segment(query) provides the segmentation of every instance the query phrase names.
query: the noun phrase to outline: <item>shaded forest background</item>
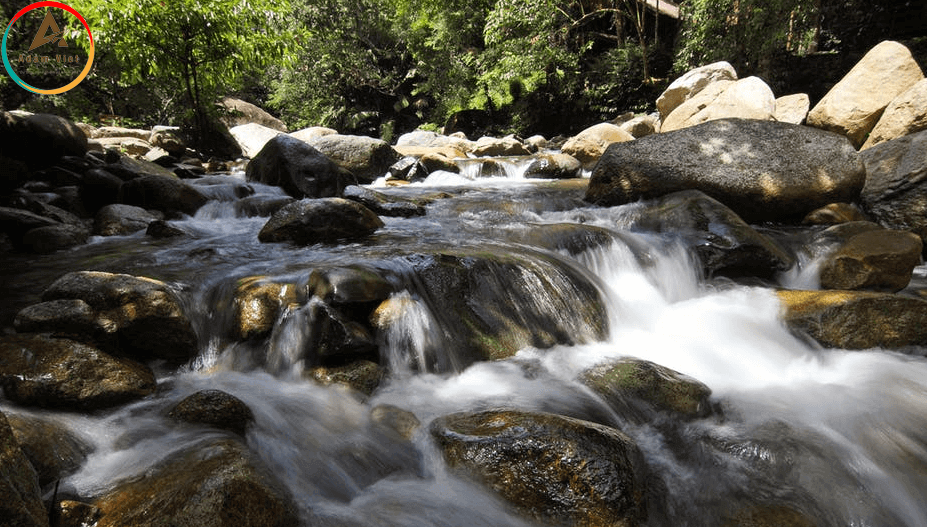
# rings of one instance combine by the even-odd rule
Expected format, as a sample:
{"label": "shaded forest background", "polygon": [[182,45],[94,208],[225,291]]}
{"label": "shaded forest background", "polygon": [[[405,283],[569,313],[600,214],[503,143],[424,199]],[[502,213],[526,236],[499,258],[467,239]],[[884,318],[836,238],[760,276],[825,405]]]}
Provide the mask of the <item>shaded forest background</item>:
{"label": "shaded forest background", "polygon": [[[182,125],[198,135],[208,135],[218,116],[217,100],[230,94],[257,104],[283,119],[291,129],[322,124],[346,133],[392,138],[416,128],[439,130],[445,126],[473,134],[570,135],[593,123],[611,120],[624,111],[652,112],[656,98],[674,77],[690,68],[723,59],[733,64],[740,77],[758,75],[779,95],[805,91],[815,103],[872,45],[889,38],[906,44],[924,67],[927,51],[927,1],[802,0],[687,0],[676,3],[654,0],[75,0],[68,2],[85,16],[95,36],[96,56],[93,72],[77,87],[62,95],[36,96],[0,76],[2,108],[54,113],[90,123],[137,126]],[[67,74],[42,71],[20,73],[26,81],[47,86],[65,85]],[[34,36],[38,24],[15,23],[10,34],[10,48]],[[0,6],[0,19],[8,21],[14,14],[6,2]],[[69,27],[74,36],[83,28]]]}

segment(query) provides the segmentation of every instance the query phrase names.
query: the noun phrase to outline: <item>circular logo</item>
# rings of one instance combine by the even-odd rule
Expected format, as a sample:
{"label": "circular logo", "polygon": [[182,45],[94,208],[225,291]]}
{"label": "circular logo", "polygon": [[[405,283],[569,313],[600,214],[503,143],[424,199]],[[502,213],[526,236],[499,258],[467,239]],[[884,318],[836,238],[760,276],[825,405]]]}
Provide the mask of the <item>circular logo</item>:
{"label": "circular logo", "polygon": [[[91,69],[94,56],[94,42],[89,26],[85,20],[76,10],[69,6],[56,1],[41,1],[29,5],[17,12],[10,22],[4,33],[0,50],[5,68],[12,80],[25,89],[41,95],[51,95],[63,93],[73,88],[87,76]],[[13,25],[16,21],[28,12],[43,7],[51,7],[63,10],[71,14],[81,22],[86,30],[90,43],[86,65],[77,77],[69,83],[61,87],[53,89],[43,89],[35,87],[22,80],[14,70],[9,59],[7,49],[8,36]],[[49,10],[33,41],[32,48],[51,43],[59,42],[59,46],[67,46],[56,23]]]}

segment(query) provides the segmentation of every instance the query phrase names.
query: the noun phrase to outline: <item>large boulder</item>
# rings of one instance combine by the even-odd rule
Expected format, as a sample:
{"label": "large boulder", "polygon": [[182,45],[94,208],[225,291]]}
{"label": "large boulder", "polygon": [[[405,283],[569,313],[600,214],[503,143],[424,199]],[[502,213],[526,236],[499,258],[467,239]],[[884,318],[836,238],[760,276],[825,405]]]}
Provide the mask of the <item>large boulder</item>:
{"label": "large boulder", "polygon": [[286,132],[287,130],[285,123],[254,104],[238,99],[230,97],[226,97],[221,101],[221,105],[226,109],[226,113],[223,117],[224,123],[230,128],[249,123],[255,123],[282,132]]}
{"label": "large boulder", "polygon": [[308,245],[318,243],[335,243],[345,240],[353,240],[366,237],[384,225],[376,214],[359,203],[341,198],[322,198],[318,199],[306,199],[288,204],[273,214],[257,236],[261,242],[278,242],[287,241],[302,245]]}
{"label": "large boulder", "polygon": [[344,188],[357,182],[355,176],[339,166],[315,148],[298,139],[282,133],[269,141],[247,166],[246,173],[247,180],[281,187],[288,194],[299,199],[306,197],[313,198],[340,196]]}
{"label": "large boulder", "polygon": [[300,524],[297,509],[290,495],[276,477],[240,442],[228,439],[220,440],[213,439],[192,446],[169,457],[144,474],[118,485],[94,502],[102,514],[95,527],[152,527],[169,525],[177,527],[291,527]]}
{"label": "large boulder", "polygon": [[905,231],[879,229],[865,231],[850,238],[825,259],[820,271],[821,287],[827,289],[855,290],[864,289],[891,292],[899,291],[907,286],[912,276],[914,268],[921,263],[923,243],[918,235]]}
{"label": "large boulder", "polygon": [[472,152],[476,157],[491,156],[514,156],[527,155],[530,153],[523,143],[512,136],[508,136],[501,138],[485,136],[477,140],[475,147]]}
{"label": "large boulder", "polygon": [[[144,360],[161,359],[176,363],[188,360],[198,353],[197,337],[177,295],[163,282],[148,278],[94,271],[79,271],[70,273],[58,279],[43,293],[42,298],[45,302],[57,300],[83,300],[92,310],[92,327],[97,328],[87,338],[113,348],[120,353]],[[57,322],[52,320],[45,323],[53,327]]]}
{"label": "large boulder", "polygon": [[640,450],[628,436],[613,428],[554,414],[528,413],[515,410],[490,410],[485,412],[452,414],[435,420],[429,428],[449,466],[465,473],[486,485],[530,517],[557,525],[633,527],[646,524],[646,467]]}
{"label": "large boulder", "polygon": [[77,410],[96,410],[123,404],[141,398],[154,392],[156,385],[153,373],[146,366],[124,358],[114,357],[86,345],[67,339],[56,339],[38,335],[13,335],[0,338],[0,379],[5,397],[20,404],[54,409]]}
{"label": "large boulder", "polygon": [[84,244],[89,238],[90,230],[82,225],[64,224],[57,224],[52,226],[40,227],[26,232],[23,237],[23,247],[40,254],[46,254]]}
{"label": "large boulder", "polygon": [[125,204],[161,211],[167,214],[179,214],[194,215],[198,209],[208,202],[208,198],[198,189],[194,186],[186,183],[175,176],[145,175],[125,182],[120,189],[120,201]]}
{"label": "large boulder", "polygon": [[776,273],[789,269],[794,263],[793,257],[775,241],[761,234],[747,224],[729,208],[699,191],[691,190],[670,194],[649,202],[630,212],[627,220],[633,229],[662,233],[689,248],[701,263],[706,275],[745,276],[770,277]]}
{"label": "large boulder", "polygon": [[927,130],[916,133],[877,145],[863,151],[860,155],[866,167],[867,177],[860,198],[864,211],[880,224],[891,229],[909,230],[919,235],[923,240],[927,241],[927,158],[924,154],[927,150]]}
{"label": "large boulder", "polygon": [[852,349],[866,349],[878,347],[901,350],[927,345],[927,325],[923,324],[927,316],[927,301],[913,297],[884,293],[853,291],[790,291],[778,291],[779,298],[783,306],[783,318],[790,328],[805,333],[825,347]]}
{"label": "large boulder", "polygon": [[94,233],[101,236],[110,236],[127,235],[147,228],[150,223],[157,220],[163,220],[163,214],[154,213],[140,207],[122,204],[113,204],[102,207],[95,216],[94,223]]}
{"label": "large boulder", "polygon": [[582,164],[575,158],[567,154],[559,153],[544,153],[542,154],[537,154],[528,166],[525,171],[524,177],[531,179],[567,179],[580,177],[582,173]]}
{"label": "large boulder", "polygon": [[665,133],[718,119],[731,118],[766,120],[773,120],[776,107],[775,97],[767,84],[757,77],[749,77],[736,81],[716,82],[673,111],[661,124],[661,132]]}
{"label": "large boulder", "polygon": [[581,162],[584,168],[591,169],[611,144],[615,143],[633,141],[634,137],[630,133],[611,123],[600,123],[584,130],[564,143],[561,149],[562,153],[572,156]]}
{"label": "large boulder", "polygon": [[910,88],[891,101],[861,148],[866,149],[875,145],[910,134],[927,129],[927,79],[922,79]]}
{"label": "large boulder", "polygon": [[0,411],[0,493],[4,497],[0,502],[0,516],[7,527],[49,527],[49,518],[42,500],[36,472],[21,450],[5,415]]}
{"label": "large boulder", "polygon": [[168,417],[177,421],[197,425],[203,425],[230,431],[244,437],[247,427],[254,422],[253,412],[246,404],[236,397],[220,390],[202,390],[190,395],[182,400],[168,412]]}
{"label": "large boulder", "polygon": [[334,135],[338,133],[337,130],[331,128],[318,126],[313,126],[296,131],[289,134],[293,137],[307,143],[310,143],[315,140],[328,135]]}
{"label": "large boulder", "polygon": [[386,174],[390,166],[397,162],[401,157],[389,144],[382,140],[364,136],[358,136],[333,134],[324,136],[312,141],[311,145],[333,161],[356,176],[360,181],[369,183]]}
{"label": "large boulder", "polygon": [[871,131],[890,102],[925,77],[906,46],[894,41],[884,41],[874,47],[816,104],[807,117],[807,125],[825,129],[847,136],[858,149],[865,142],[867,134]]}
{"label": "large boulder", "polygon": [[92,450],[92,446],[77,436],[58,420],[45,416],[9,413],[7,417],[23,453],[36,470],[40,487],[45,487],[77,471]]}
{"label": "large boulder", "polygon": [[808,95],[804,93],[781,96],[775,100],[775,113],[774,117],[776,121],[799,125],[804,123],[810,108],[810,99]]}
{"label": "large boulder", "polygon": [[51,166],[63,156],[83,156],[88,150],[87,138],[83,131],[74,123],[64,118],[49,114],[34,114],[23,118],[5,112],[0,115],[0,158],[10,158],[22,161],[34,169]]}
{"label": "large boulder", "polygon": [[865,169],[856,151],[844,137],[817,129],[777,122],[739,119],[722,119],[669,133],[652,135],[635,141],[611,145],[594,169],[585,200],[599,205],[614,206],[688,189],[698,189],[728,206],[747,221],[752,222],[800,219],[810,212],[829,203],[855,201],[865,181]]}
{"label": "large boulder", "polygon": [[248,123],[232,127],[230,132],[241,148],[243,155],[250,158],[254,158],[263,148],[269,140],[285,132],[255,123]]}
{"label": "large boulder", "polygon": [[728,63],[722,61],[693,69],[672,82],[657,99],[656,104],[661,120],[665,120],[676,108],[700,92],[709,85],[720,80],[733,81],[737,80],[737,75],[733,67]]}

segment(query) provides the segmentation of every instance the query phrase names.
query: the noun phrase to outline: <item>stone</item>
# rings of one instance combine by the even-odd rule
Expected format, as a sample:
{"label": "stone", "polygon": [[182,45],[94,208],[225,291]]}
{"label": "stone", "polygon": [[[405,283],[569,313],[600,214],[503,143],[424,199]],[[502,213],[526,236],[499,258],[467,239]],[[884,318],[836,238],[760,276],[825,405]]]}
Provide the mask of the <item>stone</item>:
{"label": "stone", "polygon": [[307,291],[311,296],[315,296],[327,303],[339,306],[350,304],[361,304],[378,303],[388,298],[395,290],[395,286],[375,271],[359,266],[349,266],[319,270],[315,270],[310,274],[307,285]]}
{"label": "stone", "polygon": [[317,243],[326,243],[330,244],[348,240],[357,240],[368,236],[384,225],[376,214],[359,203],[341,198],[321,198],[317,199],[305,199],[288,204],[273,214],[258,234],[259,241],[267,243],[287,241],[300,245],[309,245]]}
{"label": "stone", "polygon": [[96,321],[93,310],[87,303],[79,299],[62,299],[38,303],[24,308],[17,313],[13,323],[15,329],[20,333],[51,333],[57,336],[68,336],[82,341],[81,336],[91,336],[104,330]]}
{"label": "stone", "polygon": [[729,63],[722,61],[695,68],[672,82],[657,99],[656,104],[661,120],[665,120],[676,108],[700,92],[707,86],[720,80],[737,81],[737,75],[734,69]]}
{"label": "stone", "polygon": [[602,397],[618,415],[641,423],[653,421],[653,411],[666,413],[674,419],[688,420],[707,417],[712,413],[710,400],[711,390],[704,384],[690,377],[660,365],[644,360],[629,358],[624,358],[606,362],[584,371],[580,376],[580,381]]}
{"label": "stone", "polygon": [[309,302],[307,307],[310,324],[308,331],[309,337],[302,357],[311,365],[344,364],[347,360],[374,355],[377,349],[372,333],[366,325],[351,319],[348,315],[326,303],[317,301]]}
{"label": "stone", "polygon": [[803,93],[781,96],[775,100],[775,112],[774,117],[776,121],[799,125],[804,123],[807,117],[810,107],[810,99],[808,94]]}
{"label": "stone", "polygon": [[861,148],[863,150],[884,142],[927,129],[927,79],[921,79],[910,88],[896,97],[888,105]]}
{"label": "stone", "polygon": [[181,155],[186,149],[186,143],[180,135],[179,128],[175,127],[154,127],[151,132],[148,141],[154,148],[158,148],[171,155]]}
{"label": "stone", "polygon": [[366,396],[370,396],[379,386],[386,375],[385,369],[377,363],[367,360],[359,360],[340,366],[317,366],[308,368],[302,376],[327,386],[335,384],[346,386]]}
{"label": "stone", "polygon": [[281,132],[286,132],[287,130],[285,123],[254,104],[236,98],[226,97],[219,103],[226,109],[226,113],[222,118],[223,122],[230,128],[240,125],[251,123],[255,123]]}
{"label": "stone", "polygon": [[452,414],[434,420],[429,429],[450,468],[466,474],[487,486],[527,515],[540,521],[558,525],[631,527],[645,524],[647,516],[645,499],[647,470],[640,450],[630,438],[616,429],[559,415],[508,410],[491,410],[482,412]]}
{"label": "stone", "polygon": [[235,328],[236,338],[243,340],[265,337],[270,334],[279,315],[283,308],[296,301],[296,287],[290,284],[270,282],[263,277],[258,276],[240,279],[237,283],[234,299],[235,313]]}
{"label": "stone", "polygon": [[21,450],[8,421],[4,414],[0,411],[0,494],[3,498],[0,502],[0,516],[8,527],[49,527],[49,518],[41,497],[36,471]]}
{"label": "stone", "polygon": [[79,196],[84,207],[89,213],[94,214],[101,208],[107,205],[113,204],[118,202],[121,188],[123,184],[123,180],[104,169],[94,168],[84,173],[82,180],[79,186]]}
{"label": "stone", "polygon": [[24,162],[32,169],[44,168],[54,165],[62,156],[71,156],[82,157],[88,150],[87,138],[83,131],[73,122],[58,116],[49,114],[33,114],[26,117],[20,117],[4,112],[0,117],[0,157],[10,158]]}
{"label": "stone", "polygon": [[55,281],[42,295],[43,301],[66,299],[79,299],[87,303],[93,310],[93,317],[97,326],[103,329],[107,337],[116,341],[119,353],[145,360],[162,359],[172,363],[184,362],[198,354],[197,337],[177,295],[163,282],[148,278],[94,271],[80,271],[67,274]]}
{"label": "stone", "polygon": [[334,135],[338,133],[335,129],[325,127],[315,126],[306,128],[290,133],[291,136],[304,142],[309,143],[315,140],[328,135]]}
{"label": "stone", "polygon": [[256,216],[269,217],[286,205],[295,202],[295,198],[288,196],[283,197],[274,195],[259,194],[234,201],[234,208],[237,216],[255,217]]}
{"label": "stone", "polygon": [[393,197],[387,194],[363,187],[353,185],[344,189],[343,196],[346,199],[358,202],[380,216],[397,217],[402,217],[423,216],[427,213],[424,207],[405,199]]}
{"label": "stone", "polygon": [[522,142],[512,136],[508,136],[501,138],[490,137],[486,136],[476,141],[475,147],[471,152],[477,157],[516,156],[531,154]]}
{"label": "stone", "polygon": [[155,163],[147,161],[143,159],[136,159],[116,153],[113,161],[107,163],[103,168],[108,172],[115,175],[124,181],[130,181],[145,176],[159,176],[177,179],[172,171]]}
{"label": "stone", "polygon": [[0,378],[6,398],[19,404],[55,409],[91,411],[116,406],[139,399],[154,392],[156,385],[153,373],[146,366],[124,358],[110,356],[96,349],[72,340],[25,334],[0,337]]}
{"label": "stone", "polygon": [[40,487],[45,487],[76,472],[83,464],[92,450],[92,446],[77,436],[56,420],[38,415],[8,413],[7,416],[14,435],[23,453],[35,469]]}
{"label": "stone", "polygon": [[324,136],[313,141],[311,145],[337,164],[351,173],[362,183],[369,183],[386,174],[388,169],[402,157],[388,144],[382,140],[364,136],[342,135],[335,134]]}
{"label": "stone", "polygon": [[783,307],[783,318],[789,328],[806,334],[826,348],[860,349],[883,348],[903,351],[909,348],[927,346],[927,326],[923,322],[927,316],[927,300],[894,294],[858,291],[809,291],[790,290],[777,292]]}
{"label": "stone", "polygon": [[875,221],[887,228],[912,231],[927,242],[927,158],[924,154],[927,150],[927,131],[923,131],[880,144],[862,151],[860,155],[866,168],[867,176],[860,198],[860,203],[864,211]]}
{"label": "stone", "polygon": [[606,228],[582,223],[540,223],[536,224],[527,224],[526,229],[514,233],[514,239],[519,242],[553,251],[560,251],[572,256],[576,256],[588,250],[607,246],[613,243],[618,239],[622,239],[622,235]]}
{"label": "stone", "polygon": [[890,102],[925,77],[909,49],[902,44],[892,41],[883,41],[874,47],[816,104],[807,117],[807,125],[832,131],[847,136],[856,148],[860,148]]}
{"label": "stone", "polygon": [[22,248],[25,234],[34,229],[59,225],[56,221],[23,209],[0,206],[0,232],[6,233],[14,247]]}
{"label": "stone", "polygon": [[459,167],[454,161],[455,158],[465,157],[465,155],[458,155],[454,152],[449,153],[441,152],[427,152],[419,158],[419,163],[424,166],[427,173],[431,173],[440,170],[453,173],[459,173]]}
{"label": "stone", "polygon": [[406,146],[417,147],[424,147],[433,146],[436,141],[438,141],[441,136],[436,132],[423,130],[416,130],[402,134],[396,141],[395,147],[402,147]]}
{"label": "stone", "polygon": [[287,194],[298,199],[307,197],[318,198],[340,196],[346,186],[357,183],[356,178],[348,171],[340,167],[318,150],[302,141],[284,134],[272,138],[247,166],[246,173],[247,180],[281,187]]}
{"label": "stone", "polygon": [[146,235],[158,239],[189,236],[189,233],[179,228],[172,225],[166,221],[161,219],[156,219],[147,224],[146,230]]}
{"label": "stone", "polygon": [[708,277],[720,275],[734,277],[749,276],[768,277],[792,267],[795,258],[773,240],[761,234],[747,224],[734,211],[696,189],[669,194],[650,202],[645,202],[642,207],[630,212],[627,220],[632,229],[661,233],[668,238],[677,240],[692,251],[701,263]]}
{"label": "stone", "polygon": [[247,157],[254,158],[268,142],[275,137],[285,132],[255,123],[248,123],[232,127],[230,132],[241,148],[243,154]]}
{"label": "stone", "polygon": [[194,215],[198,209],[207,203],[208,199],[201,191],[194,186],[184,182],[172,174],[171,176],[147,175],[125,182],[122,186],[120,192],[121,202],[130,205],[161,211],[167,214],[179,214]]}
{"label": "stone", "polygon": [[387,430],[406,440],[411,440],[413,436],[421,427],[421,423],[414,413],[392,405],[386,404],[380,404],[370,409],[370,419],[378,428]]}
{"label": "stone", "polygon": [[300,524],[297,509],[289,493],[269,469],[265,466],[239,441],[227,439],[202,441],[170,456],[145,473],[116,485],[112,490],[101,496],[93,503],[102,513],[95,527],[152,527],[169,525],[177,527],[291,527]]}
{"label": "stone", "polygon": [[727,80],[720,80],[710,84],[680,105],[662,120],[660,127],[661,133],[673,131],[691,126],[698,123],[691,121],[693,118],[712,104],[730,87],[737,81]]}
{"label": "stone", "polygon": [[636,116],[618,126],[622,129],[626,131],[632,135],[635,139],[656,133],[659,126],[659,113],[652,113],[654,114],[640,115]]}
{"label": "stone", "polygon": [[864,213],[855,205],[847,203],[832,203],[809,213],[802,221],[802,224],[809,225],[830,225],[858,221],[867,221],[868,219]]}
{"label": "stone", "polygon": [[122,204],[105,205],[97,212],[94,222],[94,234],[102,236],[128,235],[147,228],[150,223],[156,220],[163,220],[163,215],[150,212],[140,207]]}
{"label": "stone", "polygon": [[104,126],[95,129],[91,138],[95,139],[106,138],[136,138],[147,142],[151,135],[151,131],[146,129],[132,129],[124,127],[114,126]]}
{"label": "stone", "polygon": [[82,225],[58,224],[54,225],[36,228],[24,233],[22,245],[33,252],[40,254],[48,254],[80,245],[86,243],[90,235],[90,230]]}
{"label": "stone", "polygon": [[[721,119],[730,118],[765,120],[773,120],[776,106],[775,99],[772,91],[766,83],[757,77],[748,77],[731,83],[712,101],[703,108],[680,122],[677,118],[677,114],[682,113],[682,106],[668,116],[661,126],[661,133],[669,132],[678,129],[696,125],[704,122]],[[722,83],[716,83],[711,87],[724,85]],[[706,90],[701,93],[707,93],[711,90]]]}
{"label": "stone", "polygon": [[191,424],[204,425],[232,432],[243,437],[248,426],[254,422],[254,414],[246,404],[236,397],[220,390],[203,390],[186,397],[171,409],[167,415],[170,419]]}
{"label": "stone", "polygon": [[105,149],[115,149],[124,154],[136,157],[144,157],[152,149],[152,145],[145,140],[132,137],[108,137],[106,138],[98,138],[94,140]]}
{"label": "stone", "polygon": [[904,231],[880,229],[863,232],[852,237],[826,258],[822,265],[820,275],[822,288],[827,289],[853,290],[862,289],[890,292],[897,292],[906,287],[910,281],[915,267],[920,265],[923,243],[918,235]]}
{"label": "stone", "polygon": [[811,211],[831,203],[856,201],[866,179],[866,171],[859,155],[844,137],[821,130],[778,122],[740,119],[721,119],[669,133],[656,134],[631,142],[611,145],[593,171],[585,200],[603,206],[613,206],[656,197],[681,190],[698,189],[732,209],[747,222],[790,221],[802,218]]}
{"label": "stone", "polygon": [[606,150],[610,144],[619,142],[634,141],[634,136],[617,126],[610,123],[600,123],[584,130],[564,143],[561,149],[562,153],[570,155],[580,161],[585,169],[591,169]]}
{"label": "stone", "polygon": [[524,177],[531,179],[568,179],[581,177],[582,173],[582,164],[575,158],[569,155],[560,153],[536,154],[533,161],[529,164],[525,171]]}
{"label": "stone", "polygon": [[58,523],[53,527],[82,527],[95,526],[102,513],[99,508],[89,504],[73,500],[62,500],[55,504],[57,508],[56,514]]}

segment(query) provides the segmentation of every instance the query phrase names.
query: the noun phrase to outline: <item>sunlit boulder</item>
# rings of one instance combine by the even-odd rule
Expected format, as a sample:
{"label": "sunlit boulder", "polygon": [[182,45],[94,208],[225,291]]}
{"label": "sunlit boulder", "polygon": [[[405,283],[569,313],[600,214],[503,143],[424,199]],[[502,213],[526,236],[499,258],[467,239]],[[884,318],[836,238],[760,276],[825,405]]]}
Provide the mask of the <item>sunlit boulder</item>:
{"label": "sunlit boulder", "polygon": [[357,182],[355,176],[345,169],[341,168],[319,150],[300,140],[285,134],[281,134],[269,140],[266,144],[247,166],[246,173],[247,180],[281,187],[288,194],[298,199],[306,197],[315,198],[339,196],[345,187]]}
{"label": "sunlit boulder", "polygon": [[927,79],[922,79],[890,102],[861,149],[865,149],[884,142],[927,129]]}
{"label": "sunlit boulder", "polygon": [[332,243],[363,238],[371,234],[384,225],[376,214],[359,203],[341,198],[322,198],[318,199],[305,199],[286,205],[274,213],[258,234],[258,239],[262,242],[290,242],[300,245],[308,245],[318,243]]}
{"label": "sunlit boulder", "polygon": [[718,81],[737,81],[737,75],[733,67],[727,62],[721,61],[696,68],[674,80],[658,98],[656,104],[661,120],[665,120],[675,109],[710,85]]}
{"label": "sunlit boulder", "polygon": [[601,123],[587,128],[565,142],[561,148],[562,152],[575,158],[581,162],[584,168],[591,169],[606,150],[610,144],[622,142],[633,141],[634,137],[630,133],[611,123]]}

